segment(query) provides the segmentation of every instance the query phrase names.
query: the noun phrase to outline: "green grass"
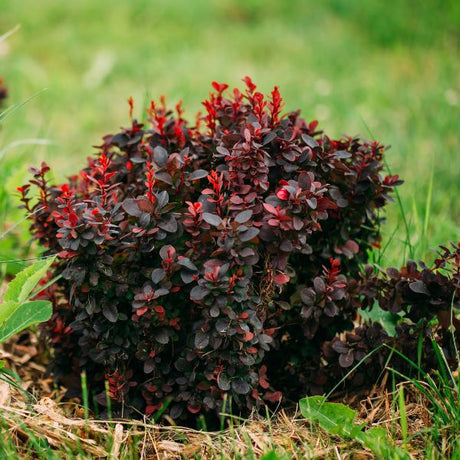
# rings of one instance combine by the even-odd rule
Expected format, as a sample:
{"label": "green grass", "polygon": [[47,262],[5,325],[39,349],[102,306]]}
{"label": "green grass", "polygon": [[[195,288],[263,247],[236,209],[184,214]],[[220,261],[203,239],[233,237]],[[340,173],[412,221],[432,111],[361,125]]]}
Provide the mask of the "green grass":
{"label": "green grass", "polygon": [[[345,133],[374,137],[393,146],[387,158],[392,171],[401,175],[407,183],[400,190],[415,259],[425,258],[430,248],[457,238],[460,233],[460,209],[457,204],[460,173],[458,123],[460,119],[460,5],[452,0],[418,2],[411,0],[390,2],[327,0],[320,2],[293,0],[288,2],[248,0],[196,1],[136,0],[114,3],[109,0],[68,2],[23,0],[19,2],[11,0],[1,2],[0,33],[20,24],[21,28],[0,46],[0,71],[10,87],[11,103],[18,103],[40,90],[47,89],[23,107],[19,116],[12,116],[5,120],[0,135],[0,146],[25,138],[46,138],[55,144],[42,146],[19,145],[7,152],[2,162],[12,168],[15,180],[7,182],[9,189],[25,176],[28,165],[44,159],[53,164],[61,176],[75,172],[103,135],[128,122],[126,98],[133,95],[140,116],[145,99],[166,94],[172,103],[183,98],[189,117],[198,109],[213,79],[236,85],[245,74],[251,75],[264,91],[279,84],[288,109],[301,108],[307,118],[318,118],[325,130],[333,135]],[[399,207],[394,204],[388,212],[388,223],[383,230],[387,238],[396,231],[384,258],[385,262],[399,265],[408,254],[406,233]]]}

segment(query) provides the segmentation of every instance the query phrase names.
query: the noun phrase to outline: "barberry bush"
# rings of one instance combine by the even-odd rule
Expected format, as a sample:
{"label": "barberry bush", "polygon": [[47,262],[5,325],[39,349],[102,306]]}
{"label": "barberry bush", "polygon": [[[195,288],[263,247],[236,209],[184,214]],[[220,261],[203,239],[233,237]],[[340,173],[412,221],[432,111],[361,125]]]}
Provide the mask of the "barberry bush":
{"label": "barberry bush", "polygon": [[[133,101],[129,100],[131,125],[113,135],[105,136],[96,156],[88,159],[87,167],[60,186],[48,182],[48,165],[32,170],[33,179],[20,189],[24,208],[31,214],[33,237],[51,254],[58,254],[50,276],[63,275],[59,281],[40,294],[53,302],[55,312],[43,331],[54,351],[53,370],[68,386],[77,385],[81,371],[85,369],[91,389],[105,405],[104,385],[107,381],[112,407],[133,413],[152,414],[159,411],[184,422],[195,419],[196,414],[217,414],[224,408],[244,415],[264,404],[275,404],[284,398],[323,391],[359,353],[342,357],[336,341],[356,324],[358,309],[365,298],[386,308],[383,284],[388,280],[361,275],[360,267],[367,262],[370,249],[380,243],[381,212],[400,178],[382,175],[385,147],[377,142],[349,136],[334,140],[318,129],[318,122],[305,122],[298,111],[282,115],[283,102],[277,87],[266,97],[247,76],[244,92],[215,82],[209,98],[203,104],[206,114],[197,116],[192,126],[185,120],[181,103],[169,111],[164,100],[151,103],[147,126],[133,118]],[[362,345],[368,329],[355,331]],[[374,286],[367,295],[362,283]]]}

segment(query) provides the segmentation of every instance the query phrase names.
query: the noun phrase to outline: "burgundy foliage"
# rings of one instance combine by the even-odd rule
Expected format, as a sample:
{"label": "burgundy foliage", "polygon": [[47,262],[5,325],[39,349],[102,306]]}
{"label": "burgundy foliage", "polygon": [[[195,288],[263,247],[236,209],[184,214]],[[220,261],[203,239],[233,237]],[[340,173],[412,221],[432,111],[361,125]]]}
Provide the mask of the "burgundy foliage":
{"label": "burgundy foliage", "polygon": [[453,368],[459,365],[457,351],[460,344],[460,322],[457,316],[460,308],[460,244],[449,247],[440,247],[439,256],[431,268],[422,263],[418,266],[410,260],[401,270],[390,268],[384,272],[374,273],[372,267],[368,266],[360,286],[363,308],[371,308],[377,305],[382,310],[393,314],[396,324],[396,333],[394,337],[389,336],[377,322],[363,325],[354,330],[323,344],[323,355],[328,364],[326,372],[331,380],[338,381],[364,358],[364,363],[353,372],[347,383],[355,389],[374,381],[387,364],[409,377],[418,371],[406,358],[419,365],[424,373],[439,368],[439,358],[436,354],[433,340],[442,348],[448,365]]}
{"label": "burgundy foliage", "polygon": [[[47,182],[48,165],[33,170],[33,181],[19,189],[26,210],[31,213],[33,237],[51,253],[60,254],[51,276],[62,274],[63,278],[41,295],[52,299],[55,312],[44,331],[54,350],[54,371],[58,377],[78,376],[85,368],[91,389],[104,405],[104,381],[108,380],[112,406],[151,414],[168,404],[165,413],[175,420],[193,420],[197,413],[218,414],[226,397],[231,397],[232,411],[244,414],[265,403],[277,403],[284,396],[321,391],[332,383],[329,375],[338,375],[377,342],[387,339],[376,325],[357,330],[338,347],[336,335],[353,328],[362,298],[376,299],[385,310],[404,311],[414,297],[422,306],[406,312],[411,319],[437,312],[441,307],[423,298],[422,285],[429,290],[439,285],[438,278],[417,274],[406,284],[395,272],[388,278],[370,276],[367,294],[358,267],[367,260],[369,248],[379,245],[380,208],[385,205],[393,188],[401,183],[397,176],[381,176],[385,147],[353,136],[334,140],[318,130],[316,121],[308,123],[296,112],[281,115],[282,99],[276,86],[267,98],[245,77],[246,89],[229,92],[227,85],[214,82],[209,99],[204,102],[205,116],[198,115],[194,127],[187,123],[180,103],[170,112],[163,101],[151,103],[147,127],[132,118],[133,103],[130,98],[131,125],[116,134],[105,136],[96,157],[88,159],[88,166],[60,186]],[[38,188],[38,201],[29,191]],[[397,304],[388,300],[399,295]]]}

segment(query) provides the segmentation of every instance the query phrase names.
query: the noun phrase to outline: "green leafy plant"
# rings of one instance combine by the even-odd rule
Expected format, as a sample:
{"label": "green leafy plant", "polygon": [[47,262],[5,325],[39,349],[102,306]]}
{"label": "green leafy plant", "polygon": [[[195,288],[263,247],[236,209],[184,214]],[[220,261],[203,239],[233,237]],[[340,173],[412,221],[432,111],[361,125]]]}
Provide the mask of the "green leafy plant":
{"label": "green leafy plant", "polygon": [[332,434],[337,435],[343,438],[355,440],[372,451],[379,458],[406,459],[410,459],[409,454],[389,441],[387,437],[387,431],[383,428],[375,427],[364,430],[366,425],[355,423],[356,411],[345,405],[340,403],[336,403],[326,402],[326,398],[322,396],[313,396],[301,399],[299,403],[301,412],[304,417],[314,423],[318,423],[320,427]]}
{"label": "green leafy plant", "polygon": [[[31,300],[34,296],[34,291],[54,261],[54,257],[39,260],[19,273],[9,284],[7,289],[3,297],[3,301],[0,307],[0,343],[2,343],[12,336],[35,324],[41,323],[50,319],[52,312],[51,302],[43,300]],[[5,362],[0,360],[0,370],[4,370]]]}

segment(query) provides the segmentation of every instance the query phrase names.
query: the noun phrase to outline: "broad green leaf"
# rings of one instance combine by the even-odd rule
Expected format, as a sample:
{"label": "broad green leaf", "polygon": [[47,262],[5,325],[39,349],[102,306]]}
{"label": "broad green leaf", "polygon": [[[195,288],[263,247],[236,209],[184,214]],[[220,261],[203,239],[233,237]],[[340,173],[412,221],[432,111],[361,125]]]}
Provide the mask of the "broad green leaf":
{"label": "broad green leaf", "polygon": [[34,288],[45,275],[55,258],[51,257],[43,260],[39,260],[19,273],[9,284],[3,298],[5,302],[13,301],[21,304],[27,301]]}
{"label": "broad green leaf", "polygon": [[393,314],[387,311],[383,310],[378,306],[376,305],[369,311],[360,309],[359,314],[363,319],[371,321],[380,323],[385,331],[392,337],[396,337],[396,327],[398,323],[401,319],[401,314]]}
{"label": "broad green leaf", "polygon": [[402,460],[411,459],[408,453],[388,442],[386,430],[378,427],[363,431],[365,424],[358,424],[354,423],[356,412],[344,404],[325,402],[325,397],[321,396],[314,396],[305,398],[299,401],[301,413],[306,418],[311,421],[316,422],[329,433],[356,440],[374,452],[378,458],[391,458],[397,460]]}
{"label": "broad green leaf", "polygon": [[0,325],[7,320],[8,316],[9,318],[13,312],[19,307],[19,302],[9,301],[8,302],[2,303],[0,306]]}
{"label": "broad green leaf", "polygon": [[6,340],[13,335],[20,332],[30,326],[39,323],[46,321],[52,316],[52,306],[50,302],[41,300],[43,301],[33,301],[25,303],[19,306],[6,321],[0,325],[0,343]]}
{"label": "broad green leaf", "polygon": [[343,436],[351,437],[353,431],[356,426],[360,429],[359,425],[354,424],[354,420],[357,412],[343,404],[337,403],[326,403],[324,396],[313,396],[302,399],[299,403],[302,415],[309,420],[319,423],[321,427],[333,434],[339,434]]}
{"label": "broad green leaf", "polygon": [[373,446],[378,447],[378,445],[387,444],[387,432],[384,428],[378,427],[374,427],[369,429],[362,433],[363,436],[359,438],[361,438],[363,443],[370,448]]}

